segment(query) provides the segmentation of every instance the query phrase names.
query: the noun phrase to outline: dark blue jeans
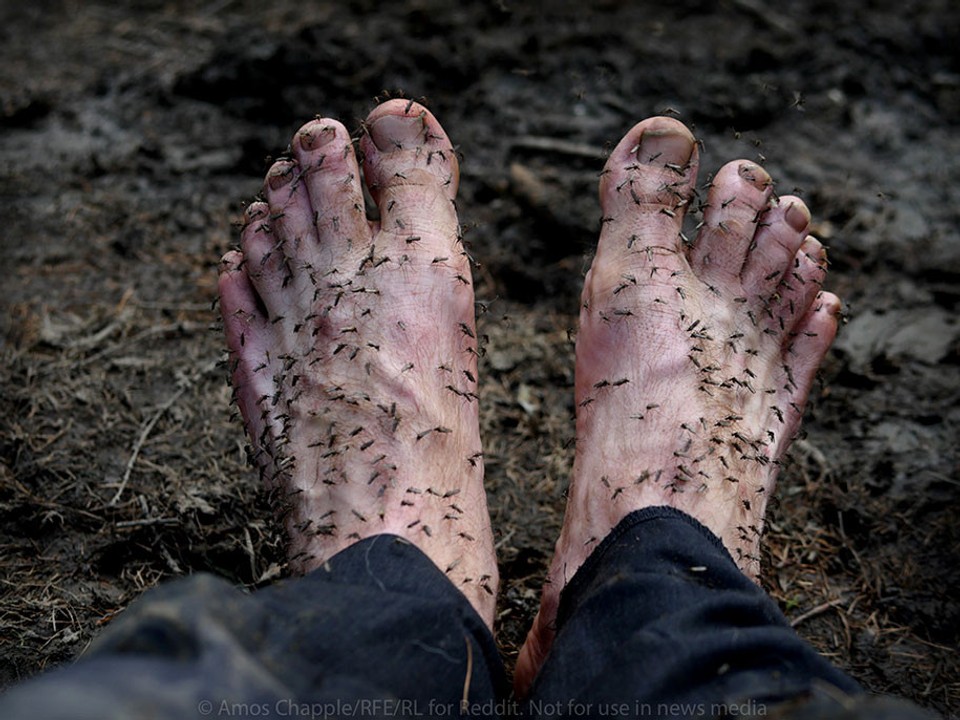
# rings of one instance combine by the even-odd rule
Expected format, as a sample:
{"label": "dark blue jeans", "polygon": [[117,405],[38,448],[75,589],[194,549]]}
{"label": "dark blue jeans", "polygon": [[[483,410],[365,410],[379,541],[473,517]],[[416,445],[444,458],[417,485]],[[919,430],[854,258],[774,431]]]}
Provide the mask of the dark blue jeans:
{"label": "dark blue jeans", "polygon": [[795,707],[782,717],[828,717],[811,707],[846,707],[861,692],[856,683],[828,663],[797,636],[765,593],[742,574],[717,538],[692,518],[670,508],[650,508],[630,514],[597,548],[561,595],[556,642],[527,700],[512,699],[493,637],[466,599],[418,549],[398,537],[383,534],[357,543],[308,576],[248,595],[209,575],[194,576],[154,590],[124,613],[79,661],[16,687],[0,698],[0,718],[86,719],[135,718],[336,718],[497,716],[590,717],[621,715],[648,717],[772,716],[775,704],[794,701]]}

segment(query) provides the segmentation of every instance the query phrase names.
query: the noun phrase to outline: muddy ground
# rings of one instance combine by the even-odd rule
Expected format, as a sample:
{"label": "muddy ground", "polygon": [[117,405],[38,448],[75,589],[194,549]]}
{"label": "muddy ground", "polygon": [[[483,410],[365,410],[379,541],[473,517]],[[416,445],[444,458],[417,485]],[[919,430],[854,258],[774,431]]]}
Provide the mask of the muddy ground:
{"label": "muddy ground", "polygon": [[762,161],[785,192],[801,192],[815,213],[817,234],[831,247],[830,289],[845,297],[850,319],[824,369],[823,382],[782,480],[768,535],[765,582],[799,632],[872,691],[896,693],[955,718],[960,710],[958,527],[960,391],[960,216],[960,11],[950,0],[800,0],[769,5],[757,0],[593,3],[592,9],[554,2],[329,2],[230,0],[203,2],[51,2],[0,6],[0,196],[4,200],[0,386],[0,684],[12,683],[77,656],[95,635],[148,587],[177,575],[210,570],[252,589],[284,574],[282,543],[245,458],[240,424],[232,417],[213,302],[217,260],[236,241],[235,221],[257,189],[269,157],[281,153],[301,121],[321,112],[355,126],[384,92],[426,99],[464,155],[460,207],[473,251],[487,352],[482,364],[487,475],[503,576],[500,641],[510,664],[532,613],[559,521],[572,454],[572,344],[576,298],[599,217],[595,186],[605,153],[638,118],[662,112],[678,115],[702,138],[707,171],[736,156]]}

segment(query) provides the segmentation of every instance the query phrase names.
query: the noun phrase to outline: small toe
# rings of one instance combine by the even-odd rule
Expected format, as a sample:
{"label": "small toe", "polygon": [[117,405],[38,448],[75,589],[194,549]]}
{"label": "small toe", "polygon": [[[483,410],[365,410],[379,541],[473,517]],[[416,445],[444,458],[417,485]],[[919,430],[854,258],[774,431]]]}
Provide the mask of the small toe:
{"label": "small toe", "polygon": [[773,299],[779,303],[781,309],[780,314],[787,330],[791,331],[802,321],[821,293],[827,270],[827,260],[826,251],[818,240],[808,235],[801,244],[787,270],[779,281]]}
{"label": "small toe", "polygon": [[777,287],[786,274],[794,269],[794,259],[806,235],[811,219],[810,213],[803,201],[795,197],[787,196],[781,198],[763,214],[755,236],[755,241],[748,255],[741,274],[742,283],[747,294],[767,298]]}
{"label": "small toe", "polygon": [[247,331],[252,328],[258,332],[268,321],[265,307],[247,271],[247,258],[239,251],[230,251],[223,256],[220,265],[218,283],[220,306],[228,348],[233,355],[241,355],[256,351],[259,332],[249,335]]}
{"label": "small toe", "polygon": [[335,120],[318,118],[303,125],[294,136],[291,147],[300,169],[300,181],[306,190],[317,240],[321,247],[334,243],[339,246],[358,247],[364,244],[370,232],[365,210],[360,171],[349,134],[343,125]]}
{"label": "small toe", "polygon": [[690,262],[695,273],[705,282],[712,285],[727,284],[739,284],[741,271],[754,243],[758,224],[767,207],[773,191],[773,182],[765,169],[751,162],[742,160],[725,164],[711,184],[700,230],[690,254]]}
{"label": "small toe", "polygon": [[224,321],[228,344],[232,350],[242,348],[245,343],[239,332],[244,328],[236,318],[244,316],[255,317],[262,314],[262,304],[246,272],[244,255],[237,251],[230,251],[222,257],[219,269],[218,286],[220,297],[220,306]]}
{"label": "small toe", "polygon": [[[232,384],[243,416],[254,423],[261,416],[254,400],[271,392],[269,379],[262,373],[258,373],[255,365],[264,354],[265,330],[268,324],[263,304],[248,274],[246,259],[241,252],[231,251],[222,258],[218,283],[220,306],[229,353]],[[252,437],[256,437],[261,430],[250,427]]]}
{"label": "small toe", "polygon": [[274,164],[265,178],[263,193],[269,206],[272,234],[276,241],[282,268],[281,287],[287,287],[291,282],[304,281],[302,276],[312,272],[314,265],[319,262],[318,253],[319,245],[314,218],[314,212],[303,177],[302,169],[297,162],[284,160]]}
{"label": "small toe", "polygon": [[788,354],[799,359],[805,358],[809,361],[815,372],[823,355],[830,346],[835,338],[842,309],[842,303],[836,295],[825,290],[816,294],[814,300],[796,326],[792,341],[788,348]]}
{"label": "small toe", "polygon": [[791,395],[790,409],[794,427],[798,427],[806,401],[818,370],[837,333],[842,307],[840,299],[831,292],[819,292],[796,326],[785,354],[785,368],[787,372],[787,387]]}
{"label": "small toe", "polygon": [[[284,253],[283,240],[274,225],[276,218],[272,215],[270,206],[264,202],[254,202],[249,205],[244,215],[244,224],[241,234],[241,249],[245,260],[244,267],[249,278],[270,316],[274,316],[283,305],[278,296],[292,277],[288,261]],[[267,178],[278,176],[293,164],[282,161],[275,164]]]}

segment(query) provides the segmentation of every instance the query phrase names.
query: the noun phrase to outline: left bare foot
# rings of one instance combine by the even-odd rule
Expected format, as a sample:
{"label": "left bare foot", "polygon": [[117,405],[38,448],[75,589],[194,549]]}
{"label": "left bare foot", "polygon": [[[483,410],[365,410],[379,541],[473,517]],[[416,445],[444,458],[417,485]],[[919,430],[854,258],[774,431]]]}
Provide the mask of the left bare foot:
{"label": "left bare foot", "polygon": [[693,194],[698,161],[695,139],[681,123],[668,118],[651,118],[634,127],[611,154],[599,188],[604,220],[596,256],[584,283],[576,355],[577,448],[564,522],[538,614],[518,661],[516,679],[521,693],[530,685],[552,644],[560,592],[599,542],[630,512],[649,506],[673,506],[696,518],[719,537],[745,574],[756,579],[759,569],[759,543],[767,501],[773,490],[779,462],[797,431],[815,373],[836,332],[839,300],[821,290],[826,264],[822,246],[806,234],[811,216],[800,198],[773,196],[773,183],[764,169],[748,161],[729,162],[713,179],[699,235],[691,245],[681,234],[682,220]]}
{"label": "left bare foot", "polygon": [[307,572],[357,540],[380,533],[394,533],[417,545],[464,593],[492,627],[498,576],[484,489],[477,395],[477,358],[472,281],[453,202],[458,186],[458,160],[445,133],[430,112],[414,102],[394,100],[377,107],[367,119],[361,145],[366,183],[381,212],[378,223],[366,220],[360,173],[348,133],[338,122],[322,118],[306,123],[292,140],[292,158],[276,162],[266,176],[263,201],[247,207],[240,251],[225,255],[220,276],[221,303],[237,398],[264,481],[284,496],[292,564]]}

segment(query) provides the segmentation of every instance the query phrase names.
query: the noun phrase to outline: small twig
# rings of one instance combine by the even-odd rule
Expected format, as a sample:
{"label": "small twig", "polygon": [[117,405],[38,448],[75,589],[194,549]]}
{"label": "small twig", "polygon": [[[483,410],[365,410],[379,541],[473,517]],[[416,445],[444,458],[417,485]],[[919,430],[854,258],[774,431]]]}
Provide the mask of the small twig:
{"label": "small twig", "polygon": [[96,361],[126,346],[134,344],[147,338],[171,332],[191,333],[207,328],[204,323],[185,321],[180,321],[175,323],[159,326],[151,326],[136,334],[108,346],[93,354],[83,358],[76,362],[65,361],[60,364],[69,364],[79,367],[83,367]]}
{"label": "small twig", "polygon": [[515,533],[517,528],[513,527],[495,544],[495,550],[500,550],[505,544],[509,542]]}
{"label": "small twig", "polygon": [[37,496],[14,477],[5,478],[5,482],[10,482],[13,486],[33,503],[43,507],[55,510],[59,512],[74,512],[95,520],[102,520],[101,516],[87,510],[74,506],[70,506],[43,498]]}
{"label": "small twig", "polygon": [[248,527],[244,527],[243,531],[244,535],[244,540],[243,547],[248,555],[250,563],[251,578],[255,578],[257,574],[256,571],[256,556],[250,533]]}
{"label": "small twig", "polygon": [[175,524],[179,522],[176,518],[145,518],[143,519],[122,521],[118,521],[114,524],[116,528],[124,528],[157,525],[164,525]]}
{"label": "small twig", "polygon": [[165,402],[161,405],[157,411],[144,426],[134,446],[130,457],[126,465],[125,471],[115,495],[107,505],[112,506],[118,502],[125,489],[140,452],[147,438],[159,420],[193,384],[198,379],[218,365],[219,359],[203,367],[192,377],[185,381],[181,387]]}
{"label": "small twig", "polygon": [[808,440],[802,439],[798,439],[794,444],[794,451],[803,454],[816,466],[817,476],[814,480],[815,483],[821,483],[827,475],[830,469],[830,465],[825,455],[821,450]]}
{"label": "small twig", "polygon": [[837,598],[814,607],[791,621],[790,624],[792,628],[795,628],[803,622],[809,619],[819,615],[836,606],[843,604],[844,599],[840,598]]}
{"label": "small twig", "polygon": [[108,505],[114,506],[119,500],[124,491],[132,471],[134,465],[146,439],[164,413],[184,394],[188,387],[184,385],[172,396],[163,404],[143,428],[134,446],[130,457],[128,460],[122,480],[116,493]]}
{"label": "small twig", "polygon": [[[183,572],[179,564],[173,557],[167,547],[161,544],[161,550],[169,568],[176,575],[181,575]],[[162,524],[170,524],[168,523],[159,523]]]}
{"label": "small twig", "polygon": [[798,32],[797,24],[791,18],[773,11],[767,4],[757,0],[731,0],[732,4],[740,10],[765,23],[768,27],[794,37]]}
{"label": "small twig", "polygon": [[133,307],[153,310],[157,310],[181,312],[209,312],[210,308],[210,302],[198,303],[182,303],[176,304],[161,302],[133,301],[128,304]]}
{"label": "small twig", "polygon": [[593,160],[602,159],[603,155],[601,149],[587,144],[571,142],[548,137],[532,136],[523,136],[515,139],[512,143],[512,147],[545,152],[551,152],[564,155],[587,158]]}

